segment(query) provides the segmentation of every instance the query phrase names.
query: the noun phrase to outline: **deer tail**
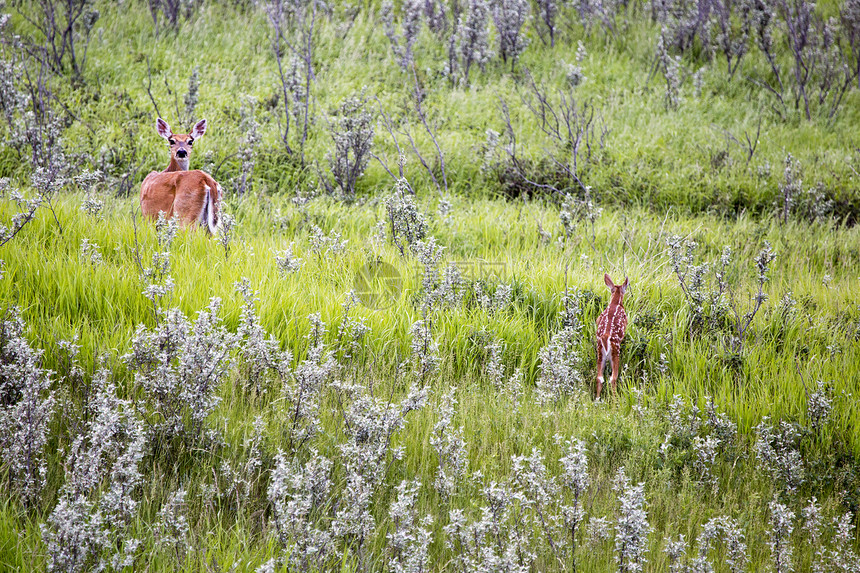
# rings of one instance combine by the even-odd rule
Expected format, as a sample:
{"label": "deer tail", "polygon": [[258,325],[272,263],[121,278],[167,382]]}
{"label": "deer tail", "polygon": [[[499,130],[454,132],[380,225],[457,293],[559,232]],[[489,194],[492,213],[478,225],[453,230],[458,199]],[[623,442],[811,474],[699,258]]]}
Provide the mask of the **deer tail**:
{"label": "deer tail", "polygon": [[598,336],[597,343],[597,350],[599,359],[606,356],[610,354],[611,347],[609,337],[603,338]]}
{"label": "deer tail", "polygon": [[[216,199],[212,194],[212,189],[207,184],[202,187],[206,195],[203,199],[203,208],[200,212],[200,224],[205,226],[207,231],[213,235],[218,231],[218,209],[216,203]],[[220,195],[221,186],[216,183]]]}
{"label": "deer tail", "polygon": [[221,225],[220,208],[223,195],[222,194],[222,189],[220,184],[215,182],[217,192],[215,196],[211,198],[211,212],[212,214],[210,226],[211,232],[214,234]]}
{"label": "deer tail", "polygon": [[200,215],[200,223],[205,226],[208,231],[213,235],[217,230],[217,216],[215,212],[214,200],[212,196],[211,189],[208,185],[204,185],[204,189],[205,195],[202,209]]}

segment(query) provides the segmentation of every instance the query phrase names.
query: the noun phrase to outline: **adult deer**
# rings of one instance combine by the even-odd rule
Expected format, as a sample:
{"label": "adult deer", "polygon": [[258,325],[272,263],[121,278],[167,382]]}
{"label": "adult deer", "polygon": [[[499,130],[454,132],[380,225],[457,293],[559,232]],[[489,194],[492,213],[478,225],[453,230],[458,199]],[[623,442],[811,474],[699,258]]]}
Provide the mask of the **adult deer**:
{"label": "adult deer", "polygon": [[203,225],[213,235],[220,225],[220,201],[222,196],[221,187],[210,175],[200,170],[188,171],[189,159],[194,141],[204,135],[206,127],[206,119],[198,121],[189,134],[174,134],[165,120],[158,118],[156,122],[156,128],[159,135],[167,140],[171,153],[170,163],[165,171],[149,173],[141,185],[140,204],[143,215],[157,219],[159,212],[164,212],[166,217],[170,218],[176,215],[183,226]]}
{"label": "adult deer", "polygon": [[606,285],[610,288],[611,294],[609,305],[597,319],[597,339],[596,343],[598,372],[597,377],[596,393],[599,400],[604,380],[604,369],[608,359],[610,363],[612,372],[610,381],[614,395],[616,391],[616,385],[620,364],[620,347],[625,334],[628,322],[627,315],[623,306],[623,298],[628,285],[628,278],[620,285],[615,285],[609,275],[605,273],[604,280]]}

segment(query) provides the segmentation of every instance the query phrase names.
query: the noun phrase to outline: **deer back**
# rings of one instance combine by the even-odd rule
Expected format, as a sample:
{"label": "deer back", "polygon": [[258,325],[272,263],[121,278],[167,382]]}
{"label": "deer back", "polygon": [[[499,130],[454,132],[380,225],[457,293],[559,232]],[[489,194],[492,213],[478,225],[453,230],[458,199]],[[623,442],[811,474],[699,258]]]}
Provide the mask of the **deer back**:
{"label": "deer back", "polygon": [[626,333],[626,329],[628,322],[626,311],[621,304],[611,302],[609,306],[600,315],[597,321],[597,337],[602,341],[609,342],[611,346],[618,347],[621,343]]}
{"label": "deer back", "polygon": [[[142,183],[140,202],[144,216],[155,218],[161,210],[169,218],[176,215],[182,225],[188,226],[204,222],[201,217],[211,205],[217,222],[222,187],[208,174],[199,170],[163,172],[151,172]],[[210,199],[207,205],[207,191]]]}

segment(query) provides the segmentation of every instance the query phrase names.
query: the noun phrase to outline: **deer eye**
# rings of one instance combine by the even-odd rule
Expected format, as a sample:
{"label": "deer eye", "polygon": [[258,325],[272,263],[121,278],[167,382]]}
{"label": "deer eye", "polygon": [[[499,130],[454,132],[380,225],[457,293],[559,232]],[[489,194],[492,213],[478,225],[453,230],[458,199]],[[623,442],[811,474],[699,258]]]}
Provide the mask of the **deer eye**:
{"label": "deer eye", "polygon": [[194,138],[193,140],[193,138],[189,138],[187,142],[188,145],[193,145]]}
{"label": "deer eye", "polygon": [[176,143],[174,139],[170,138],[168,141],[169,145],[172,146]]}

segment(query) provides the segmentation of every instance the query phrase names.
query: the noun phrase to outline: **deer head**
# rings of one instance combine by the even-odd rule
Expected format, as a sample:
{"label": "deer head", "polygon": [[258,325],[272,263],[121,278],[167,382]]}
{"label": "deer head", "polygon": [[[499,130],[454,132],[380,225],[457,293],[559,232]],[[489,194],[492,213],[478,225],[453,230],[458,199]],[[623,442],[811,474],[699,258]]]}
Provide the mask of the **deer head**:
{"label": "deer head", "polygon": [[167,140],[171,153],[171,161],[166,171],[184,171],[188,170],[190,155],[194,141],[204,135],[206,128],[206,120],[202,119],[196,123],[190,134],[174,134],[166,121],[159,117],[156,122],[156,128],[159,135]]}
{"label": "deer head", "polygon": [[629,283],[628,277],[626,277],[623,283],[619,285],[614,284],[608,274],[604,274],[604,279],[606,286],[611,290],[611,302],[618,304],[622,304],[623,298]]}

